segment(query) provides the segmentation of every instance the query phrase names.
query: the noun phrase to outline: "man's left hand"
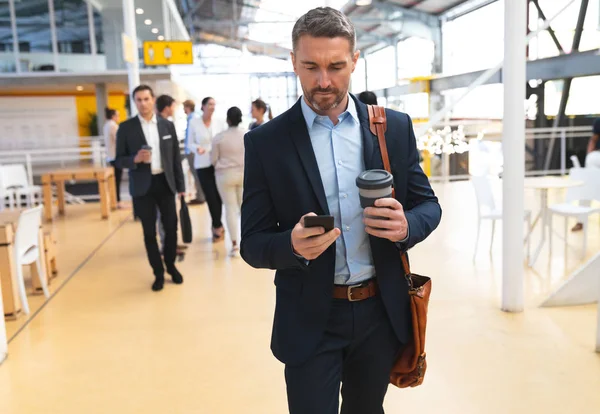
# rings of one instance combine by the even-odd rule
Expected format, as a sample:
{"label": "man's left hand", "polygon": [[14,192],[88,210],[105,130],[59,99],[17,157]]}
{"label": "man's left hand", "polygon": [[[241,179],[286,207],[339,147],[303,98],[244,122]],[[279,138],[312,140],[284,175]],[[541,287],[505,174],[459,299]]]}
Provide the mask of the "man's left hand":
{"label": "man's left hand", "polygon": [[179,195],[177,196],[181,196],[179,197],[184,196],[187,194],[185,192],[181,192],[177,194]]}
{"label": "man's left hand", "polygon": [[375,207],[367,207],[364,211],[364,216],[363,221],[365,225],[365,229],[367,233],[373,236],[387,239],[393,242],[398,242],[403,240],[407,237],[408,231],[408,223],[402,205],[395,198],[383,198],[375,201]]}

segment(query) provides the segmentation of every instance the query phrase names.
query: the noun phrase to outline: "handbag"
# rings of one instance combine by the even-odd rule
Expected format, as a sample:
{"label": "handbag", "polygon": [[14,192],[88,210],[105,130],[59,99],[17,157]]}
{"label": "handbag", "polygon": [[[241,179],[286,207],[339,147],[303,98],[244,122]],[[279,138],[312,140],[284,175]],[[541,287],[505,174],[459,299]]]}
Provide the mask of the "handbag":
{"label": "handbag", "polygon": [[182,239],[184,243],[188,244],[192,242],[192,228],[190,216],[188,207],[185,200],[183,194],[180,198],[180,210],[179,215],[181,227]]}
{"label": "handbag", "polygon": [[[408,284],[408,289],[411,313],[412,331],[409,341],[399,352],[390,375],[390,383],[400,388],[414,387],[422,384],[427,366],[425,347],[425,342],[428,306],[431,290],[431,281],[430,277],[413,274],[410,270],[408,258],[405,252],[400,252],[405,280]],[[368,109],[371,132],[377,136],[385,170],[392,174],[387,148],[385,134],[387,127],[387,123],[385,110],[382,106],[368,105]],[[392,197],[395,197],[395,192],[392,188]]]}

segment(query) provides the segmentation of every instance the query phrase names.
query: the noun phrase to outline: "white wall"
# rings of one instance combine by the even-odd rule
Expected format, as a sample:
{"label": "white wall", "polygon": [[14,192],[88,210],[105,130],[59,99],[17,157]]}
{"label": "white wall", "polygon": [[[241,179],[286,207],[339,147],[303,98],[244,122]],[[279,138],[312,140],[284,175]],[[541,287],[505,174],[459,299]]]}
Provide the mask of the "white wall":
{"label": "white wall", "polygon": [[79,141],[78,121],[75,97],[0,97],[0,151],[23,149],[39,149],[72,146],[77,146]]}

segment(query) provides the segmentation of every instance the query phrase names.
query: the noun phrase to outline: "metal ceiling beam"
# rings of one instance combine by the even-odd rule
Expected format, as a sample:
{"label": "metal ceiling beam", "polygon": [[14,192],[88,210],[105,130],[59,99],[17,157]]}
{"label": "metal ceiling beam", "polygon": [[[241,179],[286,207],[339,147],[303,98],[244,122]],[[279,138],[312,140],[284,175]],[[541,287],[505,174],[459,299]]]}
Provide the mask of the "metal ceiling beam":
{"label": "metal ceiling beam", "polygon": [[183,16],[184,20],[191,22],[192,21],[194,16],[200,9],[204,4],[206,0],[196,0],[196,2],[194,6]]}
{"label": "metal ceiling beam", "polygon": [[[553,123],[553,128],[556,129],[564,120],[566,108],[568,102],[573,76],[565,76],[558,112]],[[576,53],[579,49],[585,18],[587,11],[589,0],[581,0],[581,3],[579,13],[572,44],[571,53]],[[555,137],[553,136],[550,142],[543,169],[548,170],[551,162],[555,143]]]}
{"label": "metal ceiling beam", "polygon": [[[288,20],[266,21],[246,20],[224,19],[194,17],[194,25],[228,26],[243,26],[265,24],[265,25],[280,24],[295,24],[297,20]],[[388,22],[391,23],[398,23],[404,20],[396,18],[391,19],[373,18],[350,18],[354,24],[367,24],[374,25]]]}
{"label": "metal ceiling beam", "polygon": [[474,0],[464,3],[463,3],[448,10],[440,15],[441,19],[445,21],[451,21],[475,11],[494,3],[499,0]]}
{"label": "metal ceiling beam", "polygon": [[[394,3],[384,2],[373,2],[371,6],[374,9],[381,11],[385,13],[390,13],[399,12],[402,14],[402,18],[408,18],[422,22],[431,27],[436,27],[438,23],[439,19],[438,17],[424,12],[412,9],[407,8]],[[350,18],[354,21],[351,12]]]}
{"label": "metal ceiling beam", "polygon": [[248,49],[248,51],[254,54],[264,55],[279,59],[286,60],[289,58],[291,50],[277,45],[246,39],[232,39],[220,34],[209,33],[200,31],[195,34],[195,39],[201,43],[210,43],[242,50],[242,45],[245,44]]}
{"label": "metal ceiling beam", "polygon": [[[551,26],[548,26],[547,30],[556,46],[560,53],[565,53],[559,41],[556,36],[554,31]],[[539,4],[539,0],[532,0],[538,11],[539,16],[545,21],[547,21],[547,19],[544,13]]]}
{"label": "metal ceiling beam", "polygon": [[[596,49],[591,51],[581,52],[577,52],[528,62],[526,74],[528,80],[540,80],[544,81],[600,75],[600,50]],[[440,93],[447,90],[468,87],[486,71],[485,70],[462,74],[435,78],[430,81],[430,89],[431,93]],[[425,87],[416,89],[410,85],[400,85],[398,86],[379,91],[382,96],[397,96],[412,93],[426,92]],[[483,84],[495,84],[502,83],[502,72],[501,70]]]}

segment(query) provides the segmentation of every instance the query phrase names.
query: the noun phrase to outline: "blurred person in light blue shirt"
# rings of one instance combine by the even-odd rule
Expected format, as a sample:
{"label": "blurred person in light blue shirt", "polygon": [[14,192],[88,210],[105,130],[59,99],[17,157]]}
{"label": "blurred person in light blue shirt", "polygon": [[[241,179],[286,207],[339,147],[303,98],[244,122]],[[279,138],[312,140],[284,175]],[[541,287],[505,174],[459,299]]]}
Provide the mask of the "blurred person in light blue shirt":
{"label": "blurred person in light blue shirt", "polygon": [[185,113],[187,117],[187,124],[184,139],[184,156],[187,160],[189,165],[189,172],[194,177],[194,181],[196,192],[196,198],[187,203],[191,205],[203,204],[205,201],[205,196],[195,169],[194,166],[194,154],[189,147],[189,129],[190,121],[199,115],[195,111],[195,102],[192,100],[186,100],[183,104]]}

